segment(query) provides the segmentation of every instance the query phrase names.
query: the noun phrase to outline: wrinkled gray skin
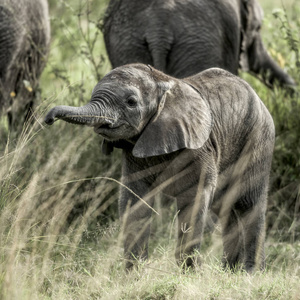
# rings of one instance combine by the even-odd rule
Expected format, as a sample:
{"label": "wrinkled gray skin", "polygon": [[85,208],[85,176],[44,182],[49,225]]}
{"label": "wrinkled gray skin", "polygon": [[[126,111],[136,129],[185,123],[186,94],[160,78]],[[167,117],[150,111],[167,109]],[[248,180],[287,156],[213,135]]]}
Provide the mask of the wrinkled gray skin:
{"label": "wrinkled gray skin", "polygon": [[[122,165],[122,183],[153,207],[154,196],[160,191],[176,199],[178,211],[178,240],[176,252],[177,261],[185,267],[193,266],[199,262],[196,251],[200,249],[201,240],[207,214],[210,209],[218,216],[223,229],[224,264],[232,269],[241,264],[249,273],[256,267],[263,267],[264,259],[264,226],[269,175],[275,136],[273,120],[265,106],[252,89],[246,82],[226,71],[217,68],[213,68],[183,80],[173,78],[143,64],[133,64],[116,68],[104,77],[93,90],[91,101],[83,107],[56,106],[46,115],[45,122],[51,125],[56,118],[75,124],[83,124],[94,127],[94,131],[105,138],[108,148],[113,146],[123,148]],[[121,187],[119,208],[124,227],[124,247],[127,268],[131,268],[135,259],[147,259],[147,249],[152,211],[128,189]]]}
{"label": "wrinkled gray skin", "polygon": [[46,62],[50,40],[50,27],[47,0],[0,0],[0,113],[7,112],[10,128],[17,131],[23,124],[26,118],[30,108],[32,108],[36,93],[39,78]]}
{"label": "wrinkled gray skin", "polygon": [[139,62],[149,64],[162,71],[178,78],[183,78],[212,67],[220,67],[237,75],[238,67],[257,75],[271,88],[275,79],[282,85],[295,85],[294,80],[279,67],[268,54],[262,42],[260,32],[263,16],[262,8],[256,0],[159,0],[145,0],[141,1],[127,0],[111,0],[108,7],[104,24],[104,35],[106,47],[113,68],[126,64]]}

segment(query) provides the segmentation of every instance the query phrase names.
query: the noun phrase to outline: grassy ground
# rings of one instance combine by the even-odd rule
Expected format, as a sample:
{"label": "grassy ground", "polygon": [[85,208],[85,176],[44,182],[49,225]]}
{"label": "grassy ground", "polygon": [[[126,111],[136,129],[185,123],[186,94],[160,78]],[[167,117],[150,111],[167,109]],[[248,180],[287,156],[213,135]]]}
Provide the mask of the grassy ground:
{"label": "grassy ground", "polygon": [[[202,250],[203,264],[201,269],[183,275],[175,263],[174,254],[175,237],[174,210],[164,214],[165,220],[156,218],[150,246],[150,261],[141,265],[139,269],[129,274],[125,274],[122,256],[122,236],[117,217],[116,209],[118,184],[102,177],[118,178],[120,167],[119,152],[110,157],[104,157],[99,150],[100,139],[88,128],[57,122],[50,128],[44,126],[42,120],[48,108],[58,104],[78,105],[88,102],[93,87],[99,78],[110,70],[101,35],[97,28],[101,26],[101,16],[108,1],[99,1],[96,7],[91,3],[89,18],[86,14],[86,6],[80,7],[86,2],[81,0],[63,1],[51,1],[52,46],[48,64],[41,81],[41,100],[36,110],[34,126],[27,127],[19,139],[8,132],[5,117],[0,122],[0,299],[191,299],[300,299],[299,279],[300,273],[300,231],[299,227],[300,187],[300,121],[300,101],[297,93],[290,97],[281,89],[270,90],[248,74],[241,74],[254,88],[272,113],[277,130],[276,145],[272,169],[267,224],[266,258],[267,270],[250,275],[240,272],[233,274],[222,270],[220,261],[222,250],[219,227],[211,237],[206,237]],[[283,0],[289,21],[287,25],[281,1],[260,1],[265,11],[263,34],[265,43],[273,57],[299,82],[300,78],[300,68],[297,62],[300,26],[299,20],[300,0]],[[294,38],[296,47],[291,46],[291,38],[286,39],[289,33]]]}

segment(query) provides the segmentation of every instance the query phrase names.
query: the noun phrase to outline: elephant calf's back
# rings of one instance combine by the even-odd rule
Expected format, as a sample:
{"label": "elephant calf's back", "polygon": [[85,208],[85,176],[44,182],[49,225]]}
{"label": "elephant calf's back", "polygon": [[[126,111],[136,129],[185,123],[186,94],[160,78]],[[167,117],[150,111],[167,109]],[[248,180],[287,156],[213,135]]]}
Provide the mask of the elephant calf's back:
{"label": "elephant calf's back", "polygon": [[214,123],[212,131],[215,138],[218,142],[218,152],[220,165],[219,168],[221,172],[233,164],[244,155],[249,159],[252,154],[255,156],[257,151],[264,152],[271,157],[275,138],[275,129],[273,120],[268,110],[249,84],[242,79],[237,77],[226,71],[217,68],[213,68],[186,79],[194,85],[209,103],[212,112]]}
{"label": "elephant calf's back", "polygon": [[[204,98],[208,100],[211,108],[214,121],[212,132],[210,137],[216,147],[216,157],[218,172],[218,177],[216,189],[214,197],[214,211],[219,215],[224,208],[224,203],[230,207],[234,206],[238,210],[240,205],[244,207],[240,210],[250,209],[258,200],[263,206],[266,200],[268,183],[275,138],[275,129],[272,117],[267,109],[250,85],[243,80],[223,70],[214,68],[205,71],[188,79],[193,81],[193,85],[197,83],[197,87]],[[234,200],[234,204],[229,202]]]}

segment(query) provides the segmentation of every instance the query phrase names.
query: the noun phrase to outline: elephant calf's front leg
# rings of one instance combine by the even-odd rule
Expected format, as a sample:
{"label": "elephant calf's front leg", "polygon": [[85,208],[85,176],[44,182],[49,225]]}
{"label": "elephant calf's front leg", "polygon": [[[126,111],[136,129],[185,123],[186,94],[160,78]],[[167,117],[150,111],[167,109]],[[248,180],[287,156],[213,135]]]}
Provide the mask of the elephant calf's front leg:
{"label": "elephant calf's front leg", "polygon": [[184,268],[193,267],[200,264],[199,252],[208,209],[213,189],[212,187],[207,187],[202,190],[198,187],[194,187],[195,193],[188,192],[177,198],[177,203],[179,212],[178,215],[178,238],[176,252],[175,254],[178,264]]}
{"label": "elephant calf's front leg", "polygon": [[[120,214],[122,222],[124,245],[124,254],[126,261],[126,269],[131,269],[137,260],[145,260],[148,256],[148,241],[150,233],[150,226],[152,211],[147,205],[127,189],[123,188],[119,204]],[[127,187],[142,198],[146,193],[147,188],[140,183],[140,181],[138,185],[130,185]],[[153,199],[146,202],[152,207],[153,205]]]}

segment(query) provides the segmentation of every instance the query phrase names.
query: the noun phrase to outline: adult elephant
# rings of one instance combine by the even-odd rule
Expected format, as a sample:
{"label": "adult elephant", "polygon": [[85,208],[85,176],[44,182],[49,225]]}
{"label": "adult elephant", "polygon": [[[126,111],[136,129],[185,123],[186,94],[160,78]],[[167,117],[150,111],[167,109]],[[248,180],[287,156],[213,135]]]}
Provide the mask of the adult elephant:
{"label": "adult elephant", "polygon": [[136,1],[132,0],[111,0],[109,4],[104,22],[104,35],[107,51],[113,68],[129,63],[140,62],[151,65],[170,75],[180,78],[189,76],[211,67],[220,67],[237,75],[238,67],[261,76],[267,86],[273,86],[274,79],[284,85],[295,85],[293,79],[278,66],[268,54],[262,42],[260,32],[263,16],[262,8],[256,0],[167,0],[163,1],[155,0]]}
{"label": "adult elephant", "polygon": [[47,0],[0,0],[0,112],[6,111],[8,114],[8,119],[11,130],[20,130],[32,107],[36,94],[39,78],[45,65],[49,48],[50,38],[50,26]]}

